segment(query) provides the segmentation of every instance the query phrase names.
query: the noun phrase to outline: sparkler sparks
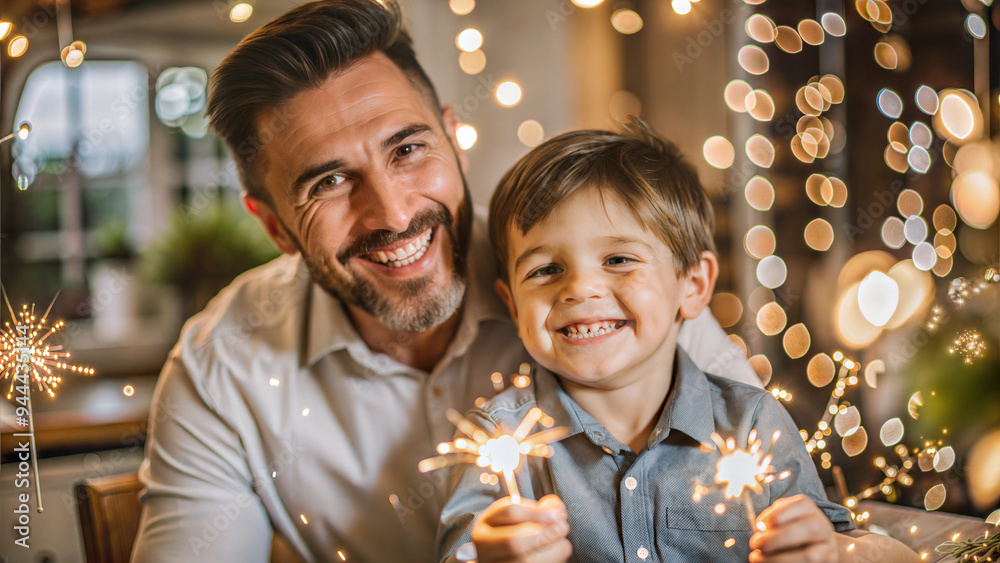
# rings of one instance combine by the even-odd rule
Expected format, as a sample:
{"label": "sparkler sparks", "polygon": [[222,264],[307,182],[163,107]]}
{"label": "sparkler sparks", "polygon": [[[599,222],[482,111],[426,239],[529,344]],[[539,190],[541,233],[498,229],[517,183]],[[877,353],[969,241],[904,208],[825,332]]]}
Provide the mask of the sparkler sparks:
{"label": "sparkler sparks", "polygon": [[566,427],[549,428],[527,436],[536,423],[540,422],[545,426],[551,426],[553,420],[536,407],[529,411],[513,433],[490,438],[485,431],[453,409],[449,409],[446,414],[448,418],[466,438],[459,437],[453,441],[439,444],[437,451],[442,455],[422,460],[417,467],[424,473],[448,466],[461,463],[476,463],[479,467],[488,468],[495,473],[503,475],[512,502],[518,504],[521,499],[514,476],[514,472],[520,464],[523,456],[528,455],[543,457],[550,457],[553,449],[547,444],[569,435]]}
{"label": "sparkler sparks", "polygon": [[[766,451],[762,451],[762,442],[757,437],[757,430],[752,430],[747,439],[747,449],[736,448],[734,439],[730,438],[725,440],[717,433],[713,433],[711,437],[718,447],[722,455],[717,464],[715,479],[716,486],[706,487],[696,484],[693,500],[698,503],[706,493],[716,489],[723,489],[726,499],[739,498],[744,505],[750,525],[752,529],[763,529],[761,524],[756,522],[756,515],[750,496],[751,491],[758,494],[763,491],[762,483],[771,483],[776,477],[770,472],[774,469],[771,465],[772,457],[770,453],[781,432],[777,430],[772,436],[771,442]],[[790,471],[784,471],[776,478],[783,480],[790,476]],[[716,512],[723,513],[726,507],[719,503],[716,507]]]}
{"label": "sparkler sparks", "polygon": [[23,350],[28,349],[27,363],[31,365],[30,378],[40,391],[46,392],[50,397],[54,397],[54,391],[63,379],[52,370],[66,370],[79,375],[94,375],[94,369],[68,364],[62,361],[70,357],[70,352],[62,350],[62,345],[51,346],[44,344],[46,340],[63,328],[64,324],[61,320],[46,328],[47,317],[52,305],[40,319],[36,319],[33,306],[23,305],[19,314],[15,314],[8,301],[7,306],[16,326],[12,327],[9,321],[4,324],[5,328],[0,330],[0,340],[3,348],[0,354],[0,372],[3,380],[10,380],[6,398],[10,399],[16,380],[15,375],[18,365],[24,363],[25,358]]}
{"label": "sparkler sparks", "polygon": [[958,354],[964,358],[964,363],[971,364],[983,355],[986,350],[986,345],[979,333],[973,330],[968,330],[959,334],[959,335],[948,349],[949,354]]}

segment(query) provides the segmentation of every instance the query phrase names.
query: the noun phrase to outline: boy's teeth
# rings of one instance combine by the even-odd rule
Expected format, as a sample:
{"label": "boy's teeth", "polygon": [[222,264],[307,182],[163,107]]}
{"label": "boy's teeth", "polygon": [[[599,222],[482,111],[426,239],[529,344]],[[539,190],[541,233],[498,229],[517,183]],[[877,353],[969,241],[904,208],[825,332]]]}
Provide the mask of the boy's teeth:
{"label": "boy's teeth", "polygon": [[415,241],[397,249],[388,251],[379,251],[368,254],[369,259],[378,263],[391,267],[401,267],[412,263],[421,258],[428,248],[431,237],[431,230]]}
{"label": "boy's teeth", "polygon": [[568,336],[575,339],[596,337],[612,332],[620,327],[619,321],[604,321],[588,324],[572,325],[565,328]]}

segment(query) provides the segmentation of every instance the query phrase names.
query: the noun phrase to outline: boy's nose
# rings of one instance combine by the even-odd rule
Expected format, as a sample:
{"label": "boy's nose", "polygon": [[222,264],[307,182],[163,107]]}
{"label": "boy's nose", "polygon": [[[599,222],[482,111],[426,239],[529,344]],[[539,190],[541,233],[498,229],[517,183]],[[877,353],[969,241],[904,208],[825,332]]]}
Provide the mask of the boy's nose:
{"label": "boy's nose", "polygon": [[567,303],[581,302],[590,299],[597,299],[603,297],[606,293],[606,287],[600,276],[595,275],[584,272],[578,272],[574,273],[569,273],[564,279],[564,285],[560,294],[560,302]]}

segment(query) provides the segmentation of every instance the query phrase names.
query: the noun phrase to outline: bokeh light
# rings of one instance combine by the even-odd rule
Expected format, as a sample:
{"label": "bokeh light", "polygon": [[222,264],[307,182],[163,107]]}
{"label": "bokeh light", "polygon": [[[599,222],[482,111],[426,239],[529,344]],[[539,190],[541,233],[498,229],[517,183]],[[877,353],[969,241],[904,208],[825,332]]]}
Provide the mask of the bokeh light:
{"label": "bokeh light", "polygon": [[879,271],[872,271],[858,286],[858,305],[863,316],[873,325],[877,327],[885,326],[894,313],[899,301],[899,287],[895,280],[884,273]]}
{"label": "bokeh light", "polygon": [[934,228],[940,231],[953,232],[957,225],[957,216],[954,210],[946,204],[941,204],[935,210],[932,219]]}
{"label": "bokeh light", "polygon": [[252,16],[253,8],[249,3],[238,3],[231,8],[229,16],[230,20],[236,23],[240,23],[248,20]]}
{"label": "bokeh light", "polygon": [[485,68],[487,62],[485,54],[482,50],[477,50],[470,52],[461,52],[459,56],[459,65],[461,70],[467,74],[474,75],[482,72]]}
{"label": "bokeh light", "polygon": [[889,247],[895,249],[901,248],[906,242],[904,231],[904,223],[899,217],[888,217],[882,225],[881,233],[881,237],[884,243]]}
{"label": "bokeh light", "polygon": [[802,51],[802,39],[796,30],[788,26],[778,26],[776,29],[776,36],[774,42],[782,51],[793,54]]}
{"label": "bokeh light", "polygon": [[821,17],[821,23],[826,32],[831,35],[837,37],[843,37],[846,33],[846,24],[843,18],[838,13],[828,12]]}
{"label": "bokeh light", "polygon": [[713,295],[710,306],[712,314],[723,329],[736,325],[742,316],[743,310],[743,306],[741,301],[736,295],[726,292],[720,292]]}
{"label": "bokeh light", "polygon": [[808,351],[811,345],[811,339],[810,334],[806,326],[802,323],[798,323],[788,328],[783,337],[783,347],[786,353],[790,358],[795,359],[803,357]]}
{"label": "bokeh light", "polygon": [[951,199],[959,216],[967,225],[979,229],[986,229],[995,221],[1000,211],[1000,189],[995,178],[981,171],[974,170],[959,174],[954,180],[951,187]]}
{"label": "bokeh light", "polygon": [[911,149],[907,155],[907,162],[912,170],[922,174],[927,172],[931,165],[931,157],[928,151],[924,148],[920,146],[916,146]]}
{"label": "bokeh light", "polygon": [[862,453],[867,449],[868,441],[867,433],[864,427],[860,427],[851,435],[843,438],[842,445],[844,451],[848,456],[853,457]]}
{"label": "bokeh light", "polygon": [[732,166],[735,156],[734,146],[724,137],[720,136],[713,136],[706,140],[703,146],[703,156],[708,164],[719,169],[725,169]]}
{"label": "bokeh light", "polygon": [[761,211],[766,211],[770,209],[774,202],[775,195],[773,185],[765,178],[759,175],[751,178],[747,183],[745,189],[745,196],[748,203],[752,208]]}
{"label": "bokeh light", "polygon": [[19,35],[14,37],[9,41],[7,50],[9,55],[14,58],[19,57],[26,52],[28,45],[28,40],[24,35]]}
{"label": "bokeh light", "polygon": [[813,46],[820,45],[825,39],[825,35],[823,27],[817,21],[810,19],[806,19],[799,22],[797,31],[802,40],[806,43]]}
{"label": "bokeh light", "polygon": [[820,218],[815,218],[805,227],[804,234],[804,239],[807,245],[814,250],[825,251],[831,247],[834,239],[834,231],[832,225],[824,219]]}
{"label": "bokeh light", "polygon": [[915,101],[919,109],[926,114],[934,116],[937,113],[939,105],[939,98],[936,92],[928,86],[922,84],[917,90],[915,94]]}
{"label": "bokeh light", "polygon": [[761,307],[757,314],[756,321],[758,327],[761,332],[768,336],[776,335],[783,331],[787,323],[787,317],[785,312],[776,302],[772,302]]}
{"label": "bokeh light", "polygon": [[913,123],[909,129],[909,139],[913,145],[922,147],[926,149],[930,147],[933,141],[933,134],[930,128],[925,123],[917,121]]}
{"label": "bokeh light", "polygon": [[520,124],[517,130],[517,137],[522,144],[528,147],[532,147],[536,146],[542,142],[544,138],[544,130],[541,124],[535,120],[526,120]]}
{"label": "bokeh light", "polygon": [[472,52],[477,50],[483,45],[483,38],[481,33],[477,30],[473,28],[468,28],[459,33],[456,37],[456,44],[459,49],[466,52]]}
{"label": "bokeh light", "polygon": [[633,10],[625,8],[616,10],[611,17],[611,22],[614,29],[623,34],[629,35],[637,32],[641,30],[643,26],[643,21],[639,14]]}
{"label": "bokeh light", "polygon": [[759,14],[753,14],[746,21],[745,29],[748,36],[760,43],[769,43],[775,40],[776,34],[776,26],[770,18]]}
{"label": "bokeh light", "polygon": [[746,45],[739,50],[737,57],[740,66],[747,72],[751,74],[758,75],[766,73],[769,68],[769,60],[765,52],[759,47],[752,45]]}
{"label": "bokeh light", "polygon": [[775,255],[771,255],[762,259],[757,265],[756,274],[758,281],[766,288],[774,289],[781,286],[786,281],[787,273],[787,267],[784,261],[779,257]]}
{"label": "bokeh light", "polygon": [[915,245],[925,241],[928,235],[928,228],[926,222],[918,215],[911,215],[904,221],[904,236],[908,242]]}
{"label": "bokeh light", "polygon": [[776,241],[775,236],[772,230],[766,226],[762,225],[757,225],[748,230],[745,236],[744,243],[746,252],[751,256],[757,259],[761,259],[773,254],[776,247]]}
{"label": "bokeh light", "polygon": [[855,406],[851,406],[839,411],[834,419],[834,427],[839,436],[847,437],[855,433],[861,427],[861,419],[860,412]]}
{"label": "bokeh light", "polygon": [[747,156],[755,165],[764,168],[769,168],[773,163],[775,155],[774,147],[770,140],[759,134],[754,134],[747,140],[745,148]]}
{"label": "bokeh light", "polygon": [[[453,13],[457,15],[466,15],[472,12],[476,6],[475,0],[449,0],[449,6]],[[600,0],[598,0],[599,4]]]}
{"label": "bokeh light", "polygon": [[760,379],[762,384],[766,386],[769,383],[773,373],[773,368],[768,358],[763,354],[758,354],[748,358],[748,362]]}
{"label": "bokeh light", "polygon": [[726,87],[724,92],[724,96],[727,106],[733,111],[742,113],[747,111],[746,101],[749,94],[753,92],[753,88],[745,81],[737,79],[729,82]]}
{"label": "bokeh light", "polygon": [[824,353],[820,353],[811,358],[807,366],[807,379],[816,387],[823,387],[829,384],[833,379],[835,375],[836,367],[831,357]]}
{"label": "bokeh light", "polygon": [[915,191],[911,189],[905,189],[898,195],[896,205],[900,214],[905,217],[918,216],[922,213],[924,204],[922,197]]}
{"label": "bokeh light", "polygon": [[882,330],[867,320],[861,310],[858,297],[860,284],[853,284],[843,295],[836,309],[836,326],[838,337],[843,343],[855,348],[861,348],[869,345],[881,334]]}
{"label": "bokeh light", "polygon": [[637,96],[631,92],[626,90],[619,90],[612,94],[609,103],[609,108],[612,118],[622,123],[627,123],[630,117],[634,116],[638,117],[642,115],[642,106],[641,102]]}
{"label": "bokeh light", "polygon": [[691,12],[691,0],[672,0],[671,4],[673,9],[676,13],[680,15],[684,15]]}
{"label": "bokeh light", "polygon": [[476,129],[470,125],[466,124],[461,124],[456,130],[456,138],[461,149],[467,150],[474,146],[477,140],[478,136]]}
{"label": "bokeh light", "polygon": [[914,246],[912,254],[912,261],[914,266],[918,269],[924,271],[928,271],[932,269],[937,262],[938,257],[935,249],[929,242],[920,242]]}
{"label": "bokeh light", "polygon": [[877,105],[879,110],[885,115],[893,119],[897,119],[901,115],[903,108],[903,104],[901,98],[893,90],[884,87],[877,95]]}
{"label": "bokeh light", "polygon": [[984,39],[987,32],[987,28],[985,20],[978,14],[970,14],[965,21],[965,27],[970,35],[977,39]]}
{"label": "bokeh light", "polygon": [[500,104],[508,107],[515,105],[520,101],[522,94],[520,86],[516,83],[511,81],[506,81],[497,86],[496,93],[496,99]]}

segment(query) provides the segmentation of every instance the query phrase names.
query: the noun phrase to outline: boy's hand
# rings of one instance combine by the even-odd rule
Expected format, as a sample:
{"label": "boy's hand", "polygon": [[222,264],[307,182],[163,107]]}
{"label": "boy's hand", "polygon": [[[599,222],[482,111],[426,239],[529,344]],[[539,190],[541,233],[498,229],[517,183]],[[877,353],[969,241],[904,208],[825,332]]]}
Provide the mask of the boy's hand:
{"label": "boy's hand", "polygon": [[750,563],[786,563],[814,562],[835,563],[839,561],[838,548],[833,525],[811,498],[801,494],[792,497],[780,498],[762,512],[757,520],[766,526],[765,530],[754,533],[750,540],[751,553],[749,559]]}
{"label": "boy's hand", "polygon": [[509,497],[502,498],[488,507],[473,528],[472,539],[476,547],[479,563],[503,562],[508,563],[561,563],[566,561],[573,551],[567,536],[569,531],[568,514],[564,503],[554,495],[548,495],[537,501],[523,498],[520,504],[512,504]]}

